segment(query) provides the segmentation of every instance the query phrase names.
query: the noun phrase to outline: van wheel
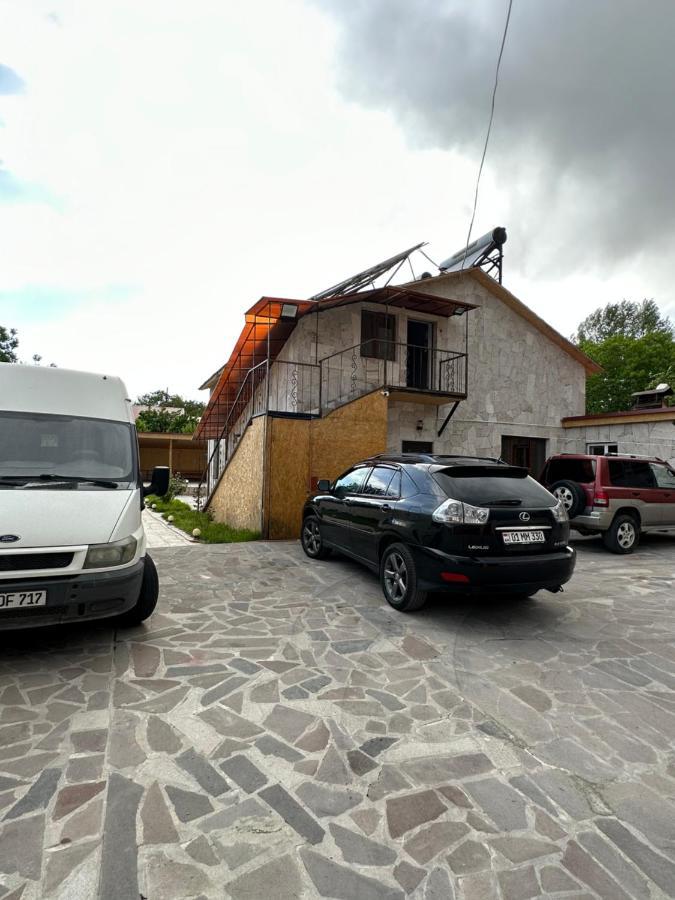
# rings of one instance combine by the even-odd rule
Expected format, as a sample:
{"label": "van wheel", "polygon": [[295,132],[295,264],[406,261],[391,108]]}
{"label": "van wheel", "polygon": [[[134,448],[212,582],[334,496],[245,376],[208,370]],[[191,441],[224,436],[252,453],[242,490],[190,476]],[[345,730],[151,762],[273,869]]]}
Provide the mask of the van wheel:
{"label": "van wheel", "polygon": [[140,593],[137,603],[133,608],[119,616],[117,621],[120,627],[131,627],[139,624],[148,618],[156,607],[159,591],[159,581],[155,563],[147,554],[144,558],[144,570]]}
{"label": "van wheel", "polygon": [[405,544],[395,543],[386,548],[381,560],[380,571],[380,580],[385,599],[397,611],[408,612],[422,608],[427,601],[427,592],[418,589],[418,579],[414,560]]}
{"label": "van wheel", "polygon": [[331,555],[331,549],[325,546],[323,540],[319,520],[316,516],[310,515],[305,518],[302,527],[301,539],[302,547],[306,555],[312,559],[324,559]]}
{"label": "van wheel", "polygon": [[635,518],[628,514],[622,514],[615,517],[610,527],[603,535],[603,541],[606,548],[612,552],[618,554],[627,554],[633,552],[639,543],[640,531],[639,526]]}
{"label": "van wheel", "polygon": [[586,495],[584,490],[578,483],[571,481],[564,480],[555,483],[551,486],[550,491],[564,506],[570,519],[580,514],[586,506]]}

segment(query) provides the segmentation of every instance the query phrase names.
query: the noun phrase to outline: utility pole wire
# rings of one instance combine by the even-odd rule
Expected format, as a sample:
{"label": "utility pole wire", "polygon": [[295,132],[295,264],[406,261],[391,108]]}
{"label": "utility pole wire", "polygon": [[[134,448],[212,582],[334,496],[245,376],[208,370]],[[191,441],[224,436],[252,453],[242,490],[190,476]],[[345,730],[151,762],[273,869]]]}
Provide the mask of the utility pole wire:
{"label": "utility pole wire", "polygon": [[466,244],[461,269],[463,269],[465,263],[476,213],[480,181],[485,160],[494,116],[496,96],[499,78],[499,72],[510,21],[513,0],[509,1],[505,25],[496,66],[494,85],[492,95],[490,116],[481,160],[477,177],[472,215],[467,236]]}

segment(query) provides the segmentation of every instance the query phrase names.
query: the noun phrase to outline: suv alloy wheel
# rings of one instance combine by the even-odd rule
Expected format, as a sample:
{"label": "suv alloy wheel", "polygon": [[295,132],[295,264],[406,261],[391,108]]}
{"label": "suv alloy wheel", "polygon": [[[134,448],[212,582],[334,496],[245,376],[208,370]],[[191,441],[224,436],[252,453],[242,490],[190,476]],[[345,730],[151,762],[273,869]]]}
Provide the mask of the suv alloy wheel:
{"label": "suv alloy wheel", "polygon": [[569,517],[572,518],[584,510],[586,503],[586,496],[582,487],[574,481],[563,480],[556,483],[550,489],[551,493],[561,502],[562,502]]}
{"label": "suv alloy wheel", "polygon": [[612,552],[619,554],[627,554],[632,552],[636,547],[639,541],[640,529],[636,520],[631,514],[619,514],[614,519],[609,529],[603,535],[603,541],[606,547]]}
{"label": "suv alloy wheel", "polygon": [[301,541],[303,549],[306,555],[313,559],[325,559],[330,555],[331,551],[323,543],[319,521],[317,517],[310,515],[304,519],[302,527]]}
{"label": "suv alloy wheel", "polygon": [[402,544],[396,543],[386,548],[382,557],[380,578],[383,591],[388,603],[396,610],[405,612],[419,609],[426,603],[427,593],[418,589],[417,584],[417,572],[413,558],[406,546]]}

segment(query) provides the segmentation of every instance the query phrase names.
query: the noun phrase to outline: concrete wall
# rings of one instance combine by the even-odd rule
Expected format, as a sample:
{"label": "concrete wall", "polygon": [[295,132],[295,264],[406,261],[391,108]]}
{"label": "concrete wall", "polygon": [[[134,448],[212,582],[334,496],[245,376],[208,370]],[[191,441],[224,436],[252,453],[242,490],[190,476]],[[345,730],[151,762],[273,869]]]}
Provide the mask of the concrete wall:
{"label": "concrete wall", "polygon": [[561,443],[561,452],[586,452],[588,443],[618,443],[618,453],[658,456],[675,464],[675,408],[673,414],[673,421],[665,421],[638,423],[622,423],[565,428]]}
{"label": "concrete wall", "polygon": [[264,461],[265,417],[260,416],[253,419],[242,438],[233,456],[218,483],[209,506],[215,521],[227,523],[236,528],[243,528],[262,531],[262,508]]}

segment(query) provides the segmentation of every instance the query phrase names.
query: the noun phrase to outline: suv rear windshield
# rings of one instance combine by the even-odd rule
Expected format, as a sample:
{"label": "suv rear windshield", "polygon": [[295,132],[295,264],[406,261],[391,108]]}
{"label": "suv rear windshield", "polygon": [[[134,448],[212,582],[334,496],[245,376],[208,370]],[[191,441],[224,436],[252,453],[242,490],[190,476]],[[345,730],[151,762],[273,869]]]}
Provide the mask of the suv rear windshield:
{"label": "suv rear windshield", "polygon": [[549,463],[545,479],[547,484],[551,484],[563,480],[568,480],[580,483],[593,483],[595,480],[596,462],[594,459],[572,458],[553,458]]}
{"label": "suv rear windshield", "polygon": [[554,507],[556,502],[549,492],[528,475],[517,477],[493,474],[465,477],[457,475],[453,477],[450,470],[441,470],[432,474],[448,497],[478,506],[500,505],[510,501],[519,501],[519,505],[530,507]]}

